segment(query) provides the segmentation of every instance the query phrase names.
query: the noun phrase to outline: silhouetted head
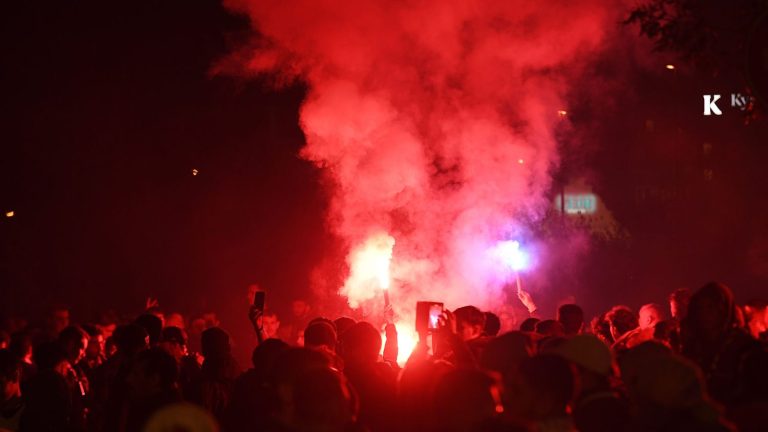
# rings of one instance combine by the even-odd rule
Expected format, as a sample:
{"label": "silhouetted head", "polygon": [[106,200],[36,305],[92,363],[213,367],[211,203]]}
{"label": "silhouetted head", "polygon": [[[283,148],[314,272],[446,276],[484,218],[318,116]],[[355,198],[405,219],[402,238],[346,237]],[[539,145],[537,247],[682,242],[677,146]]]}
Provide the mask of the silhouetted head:
{"label": "silhouetted head", "polygon": [[163,323],[162,319],[156,315],[151,313],[145,313],[136,318],[134,323],[144,328],[149,336],[149,340],[150,346],[156,346],[160,341],[162,335]]}
{"label": "silhouetted head", "polygon": [[353,318],[347,317],[340,317],[333,321],[336,327],[338,337],[341,338],[344,332],[345,332],[357,322]]}
{"label": "silhouetted head", "polygon": [[134,355],[138,352],[148,347],[149,343],[149,338],[147,332],[143,327],[136,324],[120,325],[115,330],[113,337],[114,342],[117,348],[117,352],[121,354],[129,357]]}
{"label": "silhouetted head", "polygon": [[104,335],[105,339],[110,338],[113,334],[118,324],[119,320],[117,313],[113,310],[104,310],[97,314],[96,324],[102,331]]}
{"label": "silhouetted head", "polygon": [[229,336],[225,331],[218,327],[212,327],[203,331],[201,335],[201,347],[202,355],[206,358],[228,356],[231,352]]}
{"label": "silhouetted head", "polygon": [[306,328],[304,334],[304,346],[310,348],[325,349],[331,352],[335,351],[337,339],[335,328],[327,322],[323,321],[315,321]]}
{"label": "silhouetted head", "polygon": [[355,324],[344,333],[342,341],[342,356],[346,363],[351,364],[363,364],[376,362],[382,345],[381,335],[370,323],[362,321]]}
{"label": "silhouetted head", "polygon": [[292,313],[295,318],[305,318],[309,312],[310,306],[307,300],[303,299],[295,299],[292,303]]}
{"label": "silhouetted head", "polygon": [[47,319],[50,330],[56,335],[61,332],[64,328],[68,327],[70,323],[70,311],[68,307],[63,305],[54,305],[49,311]]}
{"label": "silhouetted head", "polygon": [[485,314],[477,308],[473,306],[465,306],[457,309],[453,312],[456,320],[456,325],[459,336],[466,341],[474,339],[482,335],[485,327]]}
{"label": "silhouetted head", "polygon": [[178,327],[170,326],[172,327],[165,327],[162,331],[161,342],[172,343],[183,346],[187,345],[187,336],[186,332],[182,329]]}
{"label": "silhouetted head", "polygon": [[573,335],[581,333],[584,323],[584,314],[582,308],[575,304],[564,304],[558,308],[557,315],[557,319],[563,326],[566,335]]}
{"label": "silhouetted head", "polygon": [[520,331],[529,332],[535,332],[536,326],[540,320],[540,319],[532,317],[526,319],[521,323],[520,327]]}
{"label": "silhouetted head", "polygon": [[501,322],[498,316],[491,312],[484,312],[485,318],[485,322],[484,331],[485,335],[490,336],[497,336],[501,328]]}
{"label": "silhouetted head", "polygon": [[491,340],[482,352],[480,359],[480,365],[483,369],[490,370],[505,374],[512,370],[516,369],[520,362],[524,359],[532,356],[535,350],[535,346],[529,335],[522,332],[512,331],[501,335]]}
{"label": "silhouetted head", "polygon": [[97,326],[92,324],[84,324],[82,327],[89,337],[85,355],[87,359],[100,359],[104,352],[105,340],[103,330]]}
{"label": "silhouetted head", "polygon": [[160,319],[161,324],[161,328],[165,326],[165,314],[162,309],[158,306],[153,306],[145,310],[145,314],[150,314],[155,316]]}
{"label": "silhouetted head", "polygon": [[67,352],[68,359],[72,365],[76,364],[85,356],[85,352],[89,341],[89,336],[80,326],[68,326],[59,333],[58,340]]}
{"label": "silhouetted head", "polygon": [[610,325],[611,335],[614,341],[619,339],[624,334],[638,327],[638,321],[637,317],[632,310],[625,306],[615,306],[607,313],[606,318]]}
{"label": "silhouetted head", "polygon": [[710,340],[714,340],[722,336],[729,330],[737,326],[736,309],[732,291],[724,284],[712,282],[702,287],[691,297],[688,309],[688,314],[682,323],[683,330],[690,336],[696,336]]}
{"label": "silhouetted head", "polygon": [[597,316],[591,321],[590,326],[592,333],[600,339],[606,344],[611,345],[614,343],[610,328],[610,324],[606,317],[607,313],[602,313],[601,315]]}
{"label": "silhouetted head", "polygon": [[545,320],[537,322],[535,330],[537,333],[545,336],[560,337],[565,336],[565,332],[563,326],[559,321],[553,320]]}
{"label": "silhouetted head", "polygon": [[683,319],[687,314],[688,307],[691,296],[691,290],[687,288],[680,288],[670,293],[669,300],[670,311],[672,318],[679,320]]}
{"label": "silhouetted head", "polygon": [[262,316],[262,325],[265,337],[268,339],[271,338],[277,338],[279,329],[281,324],[279,318],[275,312],[271,310],[265,310]]}
{"label": "silhouetted head", "polygon": [[638,316],[639,314],[639,327],[644,329],[654,327],[658,323],[664,320],[665,315],[664,310],[660,305],[654,303],[650,303],[642,306],[639,311]]}
{"label": "silhouetted head", "polygon": [[187,353],[187,342],[188,342],[186,333],[182,328],[171,326],[173,327],[165,327],[162,332],[161,340],[159,346],[161,347],[174,357],[179,362]]}

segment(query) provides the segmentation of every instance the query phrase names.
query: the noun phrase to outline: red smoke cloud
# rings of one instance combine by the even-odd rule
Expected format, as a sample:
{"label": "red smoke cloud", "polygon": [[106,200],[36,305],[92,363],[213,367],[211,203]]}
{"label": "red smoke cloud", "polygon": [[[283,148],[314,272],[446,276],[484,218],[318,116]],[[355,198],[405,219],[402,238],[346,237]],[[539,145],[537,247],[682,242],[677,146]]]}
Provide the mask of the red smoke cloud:
{"label": "red smoke cloud", "polygon": [[[487,253],[497,241],[519,229],[515,218],[521,214],[537,217],[550,202],[543,197],[550,184],[549,172],[558,162],[554,132],[566,91],[574,84],[568,78],[580,76],[620,18],[613,3],[602,0],[578,1],[412,1],[226,0],[228,7],[248,14],[260,35],[257,48],[248,52],[247,68],[287,80],[305,80],[309,89],[299,117],[307,142],[301,156],[325,169],[335,182],[329,216],[330,227],[349,244],[351,261],[365,244],[390,244],[387,234],[396,242],[392,251],[390,296],[398,316],[409,319],[416,300],[442,300],[451,308],[471,303],[485,309],[500,305],[506,280]],[[374,274],[367,282],[342,287],[353,305],[377,296]]]}

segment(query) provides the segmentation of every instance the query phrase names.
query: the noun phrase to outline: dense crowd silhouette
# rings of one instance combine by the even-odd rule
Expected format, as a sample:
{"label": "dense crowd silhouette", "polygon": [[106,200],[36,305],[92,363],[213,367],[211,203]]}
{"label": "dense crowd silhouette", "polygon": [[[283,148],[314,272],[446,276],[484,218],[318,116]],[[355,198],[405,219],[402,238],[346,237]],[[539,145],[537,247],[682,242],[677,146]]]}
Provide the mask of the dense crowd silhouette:
{"label": "dense crowd silhouette", "polygon": [[386,315],[379,322],[357,321],[348,317],[313,317],[306,301],[294,301],[291,317],[281,321],[273,311],[253,308],[247,313],[253,325],[253,347],[250,365],[238,364],[229,333],[219,326],[215,314],[207,313],[188,320],[177,313],[164,313],[155,302],[148,302],[146,310],[126,320],[107,312],[93,322],[72,323],[67,306],[54,306],[40,324],[17,317],[5,319],[0,336],[1,431],[187,432],[220,431],[318,432],[331,431],[733,431],[768,431],[768,316],[765,300],[736,304],[730,287],[712,282],[694,291],[680,288],[669,295],[668,306],[650,302],[636,311],[620,304],[587,322],[579,304],[561,304],[555,317],[539,317],[528,293],[518,293],[532,315],[508,332],[497,315],[468,305],[442,314],[437,328],[420,333],[421,340],[404,364],[398,365],[397,328]]}

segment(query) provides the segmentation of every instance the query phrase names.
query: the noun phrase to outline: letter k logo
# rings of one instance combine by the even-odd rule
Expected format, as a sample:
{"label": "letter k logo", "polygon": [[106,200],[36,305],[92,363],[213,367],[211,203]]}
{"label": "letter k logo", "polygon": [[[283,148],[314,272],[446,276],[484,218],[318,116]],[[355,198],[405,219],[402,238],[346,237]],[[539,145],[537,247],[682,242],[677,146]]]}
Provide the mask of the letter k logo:
{"label": "letter k logo", "polygon": [[703,95],[704,101],[704,115],[707,116],[712,115],[713,112],[716,115],[722,115],[722,112],[716,104],[716,102],[720,99],[721,95],[718,94],[714,95]]}

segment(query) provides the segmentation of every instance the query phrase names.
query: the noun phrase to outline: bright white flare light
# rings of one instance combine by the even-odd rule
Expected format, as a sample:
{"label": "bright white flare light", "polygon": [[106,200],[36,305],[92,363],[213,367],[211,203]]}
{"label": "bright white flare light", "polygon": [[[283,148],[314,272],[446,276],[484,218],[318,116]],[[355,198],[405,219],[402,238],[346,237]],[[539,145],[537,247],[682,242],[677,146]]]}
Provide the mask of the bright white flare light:
{"label": "bright white flare light", "polygon": [[508,265],[513,271],[517,272],[525,269],[529,263],[528,255],[521,249],[520,244],[517,240],[508,240],[499,242],[494,250],[496,256],[500,258],[504,264]]}
{"label": "bright white flare light", "polygon": [[379,289],[388,289],[390,285],[390,265],[395,239],[386,233],[380,233],[371,236],[362,244],[354,248],[349,255],[348,260],[350,267],[350,274],[340,293],[348,298],[349,305],[354,308],[358,307],[361,302],[374,298]]}
{"label": "bright white flare light", "polygon": [[403,322],[404,323],[397,323],[398,333],[398,354],[397,363],[402,366],[404,366],[416,346],[418,342],[418,336],[413,330],[413,326]]}

